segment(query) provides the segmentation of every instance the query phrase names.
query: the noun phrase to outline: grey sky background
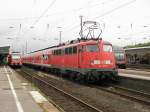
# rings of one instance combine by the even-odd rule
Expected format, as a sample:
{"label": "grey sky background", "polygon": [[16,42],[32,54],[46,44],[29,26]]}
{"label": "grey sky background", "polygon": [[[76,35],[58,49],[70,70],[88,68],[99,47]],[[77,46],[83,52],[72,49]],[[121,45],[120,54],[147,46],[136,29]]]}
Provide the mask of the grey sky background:
{"label": "grey sky background", "polygon": [[80,24],[80,20],[79,16],[82,15],[84,20],[93,20],[99,22],[103,31],[101,37],[105,40],[109,41],[116,45],[120,45],[123,46],[131,44],[135,44],[141,42],[146,42],[150,41],[150,0],[0,0],[0,46],[6,45],[10,45],[14,48],[12,49],[22,51],[25,47],[27,42],[28,52],[50,46],[55,45],[59,43],[59,35],[58,31],[61,30],[57,27],[62,27],[62,41],[65,42],[65,41],[75,39],[79,37]]}

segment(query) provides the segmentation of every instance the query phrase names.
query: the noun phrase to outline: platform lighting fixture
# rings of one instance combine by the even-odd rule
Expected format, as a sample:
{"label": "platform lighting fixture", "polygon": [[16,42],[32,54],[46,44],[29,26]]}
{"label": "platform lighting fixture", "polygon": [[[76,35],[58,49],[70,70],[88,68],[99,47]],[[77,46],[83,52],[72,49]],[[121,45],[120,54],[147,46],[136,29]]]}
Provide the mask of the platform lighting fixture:
{"label": "platform lighting fixture", "polygon": [[35,28],[33,27],[35,26],[30,26],[31,29]]}
{"label": "platform lighting fixture", "polygon": [[8,27],[11,28],[15,28],[12,26]]}
{"label": "platform lighting fixture", "polygon": [[144,25],[143,27],[145,28],[149,26]]}
{"label": "platform lighting fixture", "polygon": [[9,38],[5,38],[11,40],[14,38],[7,37]]}
{"label": "platform lighting fixture", "polygon": [[59,44],[61,44],[62,34],[62,30],[61,32],[62,27],[58,26],[60,27],[56,27],[59,29]]}
{"label": "platform lighting fixture", "polygon": [[63,27],[58,26],[60,27],[56,27],[60,29],[61,28]]}

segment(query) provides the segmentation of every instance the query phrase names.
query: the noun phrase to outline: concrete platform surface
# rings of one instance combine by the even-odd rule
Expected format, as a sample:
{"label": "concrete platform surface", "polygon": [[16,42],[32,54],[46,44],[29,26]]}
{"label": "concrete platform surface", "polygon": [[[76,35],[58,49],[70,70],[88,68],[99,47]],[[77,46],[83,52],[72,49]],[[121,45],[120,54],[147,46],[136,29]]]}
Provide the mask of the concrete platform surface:
{"label": "concrete platform surface", "polygon": [[122,76],[135,78],[139,79],[150,80],[150,72],[146,71],[141,71],[137,70],[133,69],[135,70],[122,69],[118,69],[119,75]]}
{"label": "concrete platform surface", "polygon": [[[48,108],[50,107],[49,111],[42,107],[46,107],[42,104],[44,106],[41,106],[41,101],[40,104],[37,102],[33,95],[29,94],[33,91],[35,91],[35,88],[26,80],[19,75],[9,67],[7,66],[0,66],[0,112],[60,112],[55,107],[46,100],[45,99],[43,100]],[[40,96],[40,99],[42,102],[41,98],[44,98]],[[37,95],[36,97],[38,97]]]}

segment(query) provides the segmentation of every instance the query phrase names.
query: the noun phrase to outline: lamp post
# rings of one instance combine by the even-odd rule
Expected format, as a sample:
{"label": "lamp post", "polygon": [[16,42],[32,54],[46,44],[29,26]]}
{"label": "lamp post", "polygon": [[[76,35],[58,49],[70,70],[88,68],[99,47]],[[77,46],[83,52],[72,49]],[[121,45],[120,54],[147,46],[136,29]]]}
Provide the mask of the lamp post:
{"label": "lamp post", "polygon": [[62,36],[62,30],[61,32],[62,27],[57,27],[59,30],[59,44],[61,44]]}

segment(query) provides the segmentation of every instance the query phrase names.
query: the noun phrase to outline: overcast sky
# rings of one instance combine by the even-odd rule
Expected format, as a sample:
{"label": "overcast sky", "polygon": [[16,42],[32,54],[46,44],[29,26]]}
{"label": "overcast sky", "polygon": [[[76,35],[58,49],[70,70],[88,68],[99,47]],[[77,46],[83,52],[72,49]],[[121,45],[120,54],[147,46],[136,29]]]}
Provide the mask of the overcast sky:
{"label": "overcast sky", "polygon": [[[95,21],[99,22],[101,27],[103,30],[101,37],[105,40],[112,42],[114,44],[124,46],[130,44],[135,44],[141,42],[146,42],[150,41],[150,0],[0,0],[0,46],[9,45],[13,46],[13,49],[22,51],[25,47],[27,42],[28,52],[50,46],[55,45],[59,43],[59,30],[62,30],[62,41],[65,42],[65,41],[75,39],[79,37],[80,24],[80,20],[79,16],[82,15],[84,21],[89,20]],[[61,29],[57,27],[62,27]]]}

